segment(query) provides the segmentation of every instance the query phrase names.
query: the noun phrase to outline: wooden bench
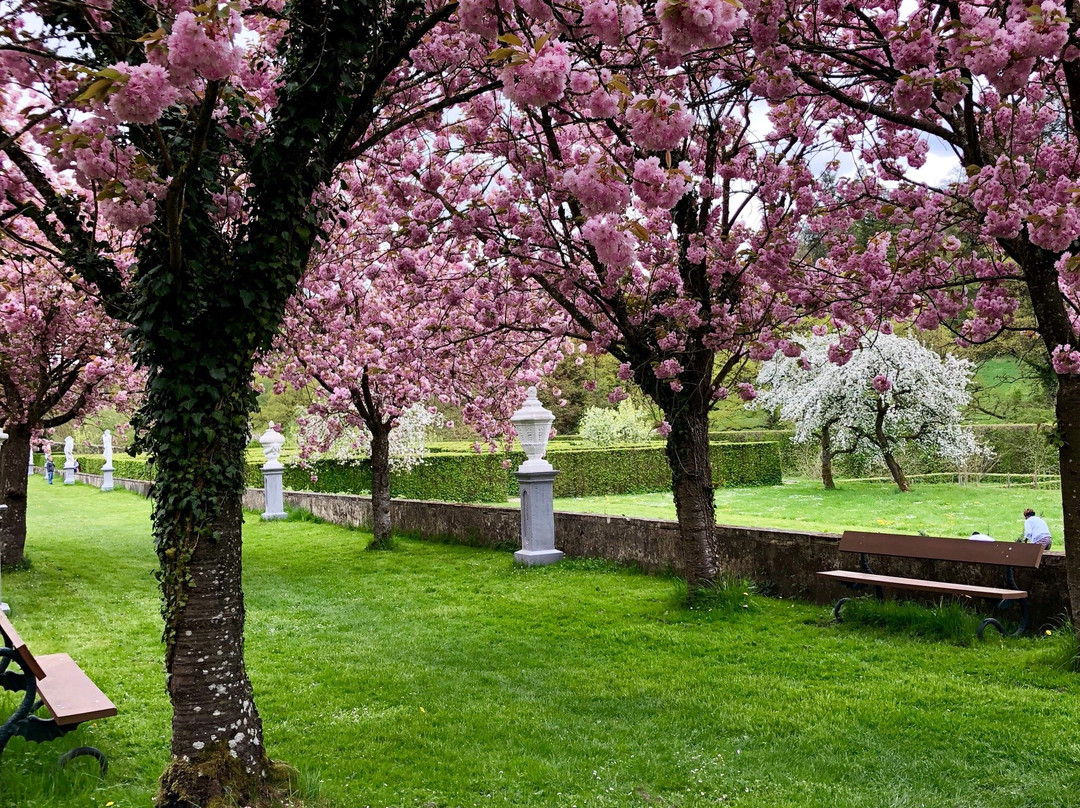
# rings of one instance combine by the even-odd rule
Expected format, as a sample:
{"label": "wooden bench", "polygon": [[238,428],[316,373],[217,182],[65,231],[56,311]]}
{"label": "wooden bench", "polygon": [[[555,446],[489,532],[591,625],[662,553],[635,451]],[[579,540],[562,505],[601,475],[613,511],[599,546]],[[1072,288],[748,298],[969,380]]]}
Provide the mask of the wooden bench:
{"label": "wooden bench", "polygon": [[[11,738],[21,737],[33,742],[46,742],[62,736],[88,721],[116,715],[117,711],[112,703],[66,653],[37,657],[31,653],[5,614],[0,610],[0,634],[4,643],[0,648],[0,687],[8,691],[25,693],[19,707],[0,727],[0,756]],[[61,766],[77,756],[90,756],[98,761],[103,776],[107,770],[107,760],[100,751],[92,747],[77,747],[60,757]],[[49,710],[50,717],[34,716],[43,706]],[[20,671],[7,670],[13,663]]]}
{"label": "wooden bench", "polygon": [[[998,608],[1003,608],[1014,601],[1020,609],[1019,627],[1014,636],[1022,634],[1027,628],[1029,617],[1028,593],[1016,585],[1013,571],[1015,567],[1036,568],[1040,565],[1044,548],[1041,544],[977,541],[936,537],[845,531],[839,545],[840,552],[859,553],[861,571],[837,570],[822,571],[816,574],[855,588],[873,587],[879,600],[883,599],[883,590],[887,588],[923,591],[939,594],[998,600]],[[876,555],[925,560],[936,560],[1004,567],[1004,587],[990,587],[875,574],[869,565],[869,555]],[[985,627],[992,625],[1004,634],[1002,624],[994,618],[986,618],[978,627],[978,636],[982,638]],[[850,598],[840,598],[834,608],[834,617],[839,622],[841,608]]]}

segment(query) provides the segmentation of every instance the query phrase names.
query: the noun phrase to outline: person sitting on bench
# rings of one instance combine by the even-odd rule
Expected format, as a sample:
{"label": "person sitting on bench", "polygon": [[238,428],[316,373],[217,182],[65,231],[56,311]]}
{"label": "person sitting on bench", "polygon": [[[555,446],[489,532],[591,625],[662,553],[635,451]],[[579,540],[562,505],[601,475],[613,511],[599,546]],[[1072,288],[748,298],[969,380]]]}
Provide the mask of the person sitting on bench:
{"label": "person sitting on bench", "polygon": [[1028,508],[1024,512],[1024,541],[1031,543],[1035,543],[1042,544],[1048,551],[1052,544],[1052,540],[1048,526],[1045,520],[1037,516],[1033,509]]}

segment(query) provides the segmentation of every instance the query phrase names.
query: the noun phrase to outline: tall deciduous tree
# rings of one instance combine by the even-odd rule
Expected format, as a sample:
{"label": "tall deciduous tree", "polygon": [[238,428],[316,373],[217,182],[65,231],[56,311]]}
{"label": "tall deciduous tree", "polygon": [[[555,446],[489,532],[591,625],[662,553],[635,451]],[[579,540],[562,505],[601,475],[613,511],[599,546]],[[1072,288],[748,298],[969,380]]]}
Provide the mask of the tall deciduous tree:
{"label": "tall deciduous tree", "polygon": [[[1012,327],[1019,285],[1025,286],[1045,349],[1057,375],[1057,418],[1067,563],[1073,623],[1080,631],[1080,337],[1078,295],[1080,283],[1080,2],[1069,0],[1063,3],[895,1],[859,4],[751,0],[749,35],[764,67],[754,87],[771,98],[804,105],[829,123],[830,135],[866,169],[843,183],[844,197],[877,199],[876,217],[887,224],[891,233],[865,250],[834,239],[827,262],[830,278],[844,277],[851,296],[881,311],[905,309],[927,328],[942,322],[955,326],[966,341],[983,342]],[[928,172],[928,160],[952,156],[957,177]]]}
{"label": "tall deciduous tree", "polygon": [[320,449],[345,426],[362,427],[370,437],[374,548],[388,547],[391,542],[390,490],[390,439],[398,419],[411,405],[435,402],[460,408],[464,418],[491,442],[506,429],[509,417],[524,398],[524,383],[536,384],[560,356],[560,322],[552,316],[551,305],[536,289],[508,277],[504,264],[487,262],[475,241],[456,242],[452,239],[413,248],[400,223],[420,214],[414,191],[398,177],[402,164],[420,165],[424,133],[405,128],[344,176],[340,186],[340,206],[334,229],[317,252],[289,306],[269,372],[299,388],[313,382],[319,392],[310,413],[329,420]]}
{"label": "tall deciduous tree", "polygon": [[121,328],[89,299],[94,290],[76,289],[39,253],[21,248],[16,241],[0,238],[0,423],[10,435],[0,454],[0,490],[7,508],[0,522],[0,554],[7,565],[22,561],[26,539],[27,463],[32,439],[45,431],[68,423],[100,407],[125,403],[132,378],[128,361],[116,350],[121,341]]}
{"label": "tall deciduous tree", "polygon": [[269,346],[324,225],[325,189],[340,164],[355,158],[405,120],[413,122],[467,94],[469,40],[437,34],[457,5],[430,0],[386,0],[364,4],[311,0],[209,3],[121,0],[98,4],[20,0],[0,8],[1,221],[31,221],[56,262],[70,275],[95,285],[110,315],[129,324],[135,359],[148,373],[147,397],[134,423],[156,469],[153,518],[163,600],[165,658],[172,709],[172,762],[163,777],[157,804],[171,808],[229,800],[246,805],[265,802],[272,777],[244,658],[244,601],[241,583],[241,495],[255,356]]}
{"label": "tall deciduous tree", "polygon": [[572,334],[620,361],[620,379],[634,381],[661,409],[680,533],[680,563],[693,590],[716,579],[720,566],[714,539],[714,502],[708,438],[710,409],[735,386],[736,372],[747,358],[772,355],[784,329],[798,318],[797,300],[787,294],[793,267],[803,255],[800,231],[807,217],[832,198],[822,196],[810,166],[813,137],[784,109],[772,115],[748,93],[749,77],[758,68],[750,51],[729,48],[742,16],[734,4],[710,2],[700,15],[679,2],[644,6],[595,1],[510,10],[493,2],[471,2],[460,11],[464,29],[489,37],[502,86],[502,97],[477,99],[453,126],[454,145],[488,154],[497,168],[492,188],[462,216],[513,273],[540,286],[569,316]]}

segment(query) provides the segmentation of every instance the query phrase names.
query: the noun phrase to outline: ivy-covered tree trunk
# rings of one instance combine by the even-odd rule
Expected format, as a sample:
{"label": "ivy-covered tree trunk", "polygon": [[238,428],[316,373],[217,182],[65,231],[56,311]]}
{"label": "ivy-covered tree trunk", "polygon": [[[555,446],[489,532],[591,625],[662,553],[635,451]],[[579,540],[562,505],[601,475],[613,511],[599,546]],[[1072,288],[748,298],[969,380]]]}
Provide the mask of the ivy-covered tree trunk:
{"label": "ivy-covered tree trunk", "polygon": [[368,549],[389,549],[392,545],[391,498],[389,461],[390,427],[376,423],[371,425],[371,458],[372,480],[373,539]]}
{"label": "ivy-covered tree trunk", "polygon": [[715,540],[715,503],[709,452],[708,410],[688,409],[675,410],[668,416],[671,429],[666,441],[666,454],[672,473],[672,487],[679,526],[681,557],[691,597],[696,589],[714,582],[720,572]]}
{"label": "ivy-covered tree trunk", "polygon": [[821,472],[823,487],[827,490],[835,490],[836,486],[834,481],[832,463],[833,455],[831,445],[831,431],[830,424],[826,423],[822,428],[821,439]]}
{"label": "ivy-covered tree trunk", "polygon": [[30,447],[30,431],[24,424],[8,424],[7,429],[9,437],[0,451],[0,489],[3,503],[8,508],[0,514],[0,563],[7,565],[19,564],[23,561],[26,537],[27,499],[27,470]]}

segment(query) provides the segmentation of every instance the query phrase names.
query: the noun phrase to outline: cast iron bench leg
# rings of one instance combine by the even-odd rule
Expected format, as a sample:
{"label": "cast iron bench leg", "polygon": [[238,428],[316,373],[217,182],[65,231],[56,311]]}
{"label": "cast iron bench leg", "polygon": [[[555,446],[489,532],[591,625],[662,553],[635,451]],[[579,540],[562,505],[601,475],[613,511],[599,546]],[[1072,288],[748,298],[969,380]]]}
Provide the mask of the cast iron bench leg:
{"label": "cast iron bench leg", "polygon": [[838,623],[843,621],[842,620],[840,612],[843,605],[851,599],[847,597],[838,600],[834,607],[833,616],[834,621]]}
{"label": "cast iron bench leg", "polygon": [[[1029,621],[1029,605],[1027,597],[1016,601],[1021,611],[1018,629],[1010,635],[1016,637],[1022,636],[1026,632]],[[984,631],[987,626],[993,626],[1004,636],[1006,633],[1003,626],[1000,621],[994,618],[986,618],[980,624],[977,634],[978,638],[982,640]],[[1000,609],[1007,605],[1010,601],[1002,600],[996,608]]]}
{"label": "cast iron bench leg", "polygon": [[101,751],[94,747],[82,746],[73,749],[61,755],[58,761],[58,765],[62,768],[66,766],[68,762],[77,757],[85,756],[94,758],[99,764],[100,774],[103,778],[106,774],[108,769],[107,757]]}
{"label": "cast iron bench leg", "polygon": [[0,727],[0,755],[2,755],[9,740],[19,734],[22,727],[27,719],[33,711],[37,692],[36,681],[33,673],[23,666],[22,660],[14,649],[6,647],[0,647],[0,659],[9,664],[13,661],[23,671],[22,682],[18,687],[14,685],[13,680],[17,675],[12,672],[5,670],[4,689],[11,690],[15,692],[24,691],[24,696],[18,708]]}

